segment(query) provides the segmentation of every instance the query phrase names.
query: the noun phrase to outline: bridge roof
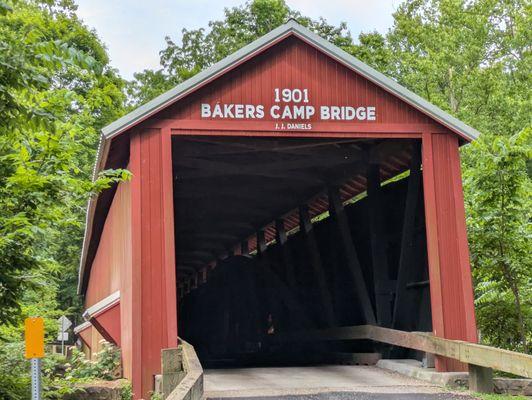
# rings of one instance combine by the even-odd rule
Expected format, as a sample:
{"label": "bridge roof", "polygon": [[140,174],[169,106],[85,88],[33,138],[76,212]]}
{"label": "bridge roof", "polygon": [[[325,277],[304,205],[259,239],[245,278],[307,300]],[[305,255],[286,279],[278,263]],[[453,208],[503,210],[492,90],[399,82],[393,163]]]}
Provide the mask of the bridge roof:
{"label": "bridge roof", "polygon": [[338,47],[327,41],[292,19],[208,68],[108,125],[102,129],[103,138],[110,139],[132,127],[224,73],[256,55],[265,49],[291,35],[296,36],[320,50],[342,64],[352,69],[371,81],[442,124],[463,138],[469,141],[476,139],[481,133],[414,93]]}

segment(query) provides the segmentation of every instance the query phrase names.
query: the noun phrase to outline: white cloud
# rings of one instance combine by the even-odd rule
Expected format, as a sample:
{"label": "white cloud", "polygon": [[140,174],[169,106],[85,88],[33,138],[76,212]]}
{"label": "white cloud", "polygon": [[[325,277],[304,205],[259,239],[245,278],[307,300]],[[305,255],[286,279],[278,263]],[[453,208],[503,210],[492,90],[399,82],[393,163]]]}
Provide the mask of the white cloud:
{"label": "white cloud", "polygon": [[[167,34],[178,41],[182,28],[193,28],[206,27],[210,20],[222,18],[224,8],[243,4],[244,0],[226,0],[222,3],[205,0],[186,1],[182,0],[78,0],[78,14],[90,27],[94,28],[109,50],[112,65],[119,69],[124,77],[131,78],[133,73],[148,68],[159,68],[159,51],[165,47],[164,38]],[[393,24],[391,14],[399,0],[330,0],[326,2],[315,0],[286,0],[289,6],[313,18],[323,17],[334,25],[345,20],[354,38],[361,32],[377,30],[383,33]]]}

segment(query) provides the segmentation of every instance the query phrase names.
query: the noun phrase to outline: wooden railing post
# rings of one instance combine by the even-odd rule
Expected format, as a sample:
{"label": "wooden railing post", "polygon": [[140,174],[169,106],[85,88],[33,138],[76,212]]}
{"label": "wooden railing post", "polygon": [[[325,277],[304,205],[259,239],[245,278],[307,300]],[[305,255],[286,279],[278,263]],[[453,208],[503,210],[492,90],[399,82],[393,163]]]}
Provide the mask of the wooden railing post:
{"label": "wooden railing post", "polygon": [[493,393],[494,386],[493,381],[493,370],[490,368],[479,366],[473,364],[469,364],[469,390],[476,392],[483,393]]}
{"label": "wooden railing post", "polygon": [[183,367],[182,353],[182,349],[178,348],[173,348],[169,349],[162,349],[161,354],[162,387],[163,398],[166,399],[171,392],[176,388],[183,377],[185,375]]}
{"label": "wooden railing post", "polygon": [[164,350],[162,354],[163,370],[163,398],[169,400],[202,400],[204,391],[203,384],[203,370],[193,347],[189,344],[180,339],[180,343],[178,349],[170,349]]}

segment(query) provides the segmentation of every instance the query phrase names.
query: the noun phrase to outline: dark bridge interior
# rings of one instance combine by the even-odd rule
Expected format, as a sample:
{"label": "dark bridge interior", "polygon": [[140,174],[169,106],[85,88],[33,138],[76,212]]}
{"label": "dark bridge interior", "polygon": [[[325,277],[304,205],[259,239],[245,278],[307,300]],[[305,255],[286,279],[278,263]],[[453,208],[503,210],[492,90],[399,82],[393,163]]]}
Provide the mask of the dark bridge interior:
{"label": "dark bridge interior", "polygon": [[431,331],[431,323],[419,141],[400,139],[367,140],[363,139],[215,138],[211,136],[183,136],[173,139],[175,233],[179,305],[179,332],[181,337],[194,345],[205,366],[230,365],[292,364],[327,362],[366,362],[356,354],[377,353],[387,357],[404,357],[406,350],[386,347],[368,342],[286,342],[289,333],[305,336],[305,332],[321,328],[372,324],[404,330]]}

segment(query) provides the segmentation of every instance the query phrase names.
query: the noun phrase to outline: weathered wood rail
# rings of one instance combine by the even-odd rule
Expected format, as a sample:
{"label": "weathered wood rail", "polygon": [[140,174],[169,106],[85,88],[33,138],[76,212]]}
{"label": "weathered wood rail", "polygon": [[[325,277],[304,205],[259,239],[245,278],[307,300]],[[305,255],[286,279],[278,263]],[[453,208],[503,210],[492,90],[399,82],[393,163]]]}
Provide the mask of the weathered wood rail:
{"label": "weathered wood rail", "polygon": [[187,342],[180,340],[178,348],[166,349],[162,349],[162,394],[164,399],[171,400],[199,400],[203,398],[203,370],[193,347]]}
{"label": "weathered wood rail", "polygon": [[[456,340],[443,339],[426,332],[408,332],[369,325],[357,326],[332,328],[319,330],[277,334],[271,337],[272,341],[285,342],[296,341],[300,342],[321,341],[352,340],[370,340],[425,352],[458,360],[469,365],[469,384],[471,390],[481,392],[493,392],[492,370],[497,370],[532,379],[532,356],[525,354],[472,343]],[[180,346],[175,349],[163,349],[162,354],[162,386],[163,398],[169,400],[200,400],[203,395],[203,370],[193,347],[187,342],[180,340]]]}
{"label": "weathered wood rail", "polygon": [[471,390],[485,392],[493,391],[492,370],[497,370],[532,379],[532,356],[525,354],[496,348],[457,340],[452,340],[436,337],[429,333],[421,332],[408,332],[369,325],[343,327],[276,335],[272,340],[281,341],[324,341],[347,340],[371,340],[455,359],[468,364],[470,376],[469,381]]}

